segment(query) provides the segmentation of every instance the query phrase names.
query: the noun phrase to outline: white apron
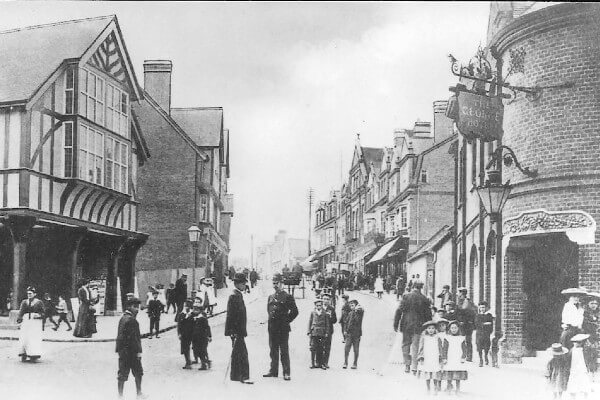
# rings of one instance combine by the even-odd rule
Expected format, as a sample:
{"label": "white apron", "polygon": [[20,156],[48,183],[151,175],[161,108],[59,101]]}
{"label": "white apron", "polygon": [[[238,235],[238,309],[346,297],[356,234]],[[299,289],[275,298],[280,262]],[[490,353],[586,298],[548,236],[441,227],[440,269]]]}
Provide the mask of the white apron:
{"label": "white apron", "polygon": [[42,319],[34,319],[34,316],[39,317],[39,314],[31,313],[31,319],[29,319],[29,314],[25,314],[22,322],[20,326],[20,332],[18,346],[18,354],[24,354],[28,356],[42,356]]}

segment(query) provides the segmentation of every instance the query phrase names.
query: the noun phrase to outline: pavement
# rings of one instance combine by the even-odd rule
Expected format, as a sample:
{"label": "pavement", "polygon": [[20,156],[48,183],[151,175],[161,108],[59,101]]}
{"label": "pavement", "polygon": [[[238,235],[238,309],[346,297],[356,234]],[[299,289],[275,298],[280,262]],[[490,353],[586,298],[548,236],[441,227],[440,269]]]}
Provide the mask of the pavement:
{"label": "pavement", "polygon": [[[53,326],[51,322],[47,321],[43,335],[43,341],[48,342],[115,342],[116,336],[120,316],[103,316],[101,315],[97,317],[97,333],[90,338],[79,338],[73,336],[73,331],[67,331],[67,325],[62,322],[57,331],[52,330]],[[227,302],[228,297],[234,287],[231,281],[228,288],[217,289],[217,304],[214,308],[213,313],[213,317],[226,312]],[[171,313],[162,314],[160,324],[160,333],[166,332],[172,329],[176,328],[175,317],[175,312],[171,310]],[[3,325],[0,324],[0,340],[18,340],[19,336],[19,329],[2,329]],[[142,333],[142,338],[146,338],[150,335],[147,331],[149,322],[145,310],[140,310],[139,317]],[[259,290],[254,290],[249,294],[244,295],[247,303],[255,300],[262,295],[262,291],[259,287]],[[76,323],[71,322],[73,330]]]}
{"label": "pavement", "polygon": [[[413,400],[427,397],[425,382],[412,375],[404,373],[398,345],[402,337],[391,329],[396,295],[385,295],[380,301],[373,294],[357,291],[348,293],[351,299],[356,298],[365,310],[358,370],[343,369],[343,347],[339,324],[335,327],[329,371],[309,369],[310,355],[306,333],[314,294],[308,290],[304,300],[298,291],[295,295],[300,314],[293,322],[290,337],[291,381],[287,382],[281,378],[262,378],[270,366],[267,327],[266,296],[272,291],[267,283],[255,290],[253,299],[247,298],[248,326],[247,348],[249,353],[251,378],[255,380],[255,385],[244,385],[228,380],[228,363],[231,351],[231,342],[224,334],[225,315],[221,314],[209,319],[213,335],[208,351],[213,362],[210,371],[182,370],[183,359],[179,352],[179,342],[173,330],[165,332],[159,339],[142,340],[144,376],[143,389],[149,399],[184,399],[200,397],[214,399],[247,398],[289,400],[312,398],[388,400]],[[114,343],[45,342],[43,359],[35,363],[21,363],[16,355],[11,341],[0,341],[0,384],[2,398],[35,400],[40,399],[81,400],[116,399],[117,356],[114,352]],[[480,368],[468,362],[469,378],[462,386],[464,399],[533,400],[550,398],[542,369],[523,366],[503,365],[498,369],[489,367]],[[126,383],[125,399],[135,399],[133,378]]]}

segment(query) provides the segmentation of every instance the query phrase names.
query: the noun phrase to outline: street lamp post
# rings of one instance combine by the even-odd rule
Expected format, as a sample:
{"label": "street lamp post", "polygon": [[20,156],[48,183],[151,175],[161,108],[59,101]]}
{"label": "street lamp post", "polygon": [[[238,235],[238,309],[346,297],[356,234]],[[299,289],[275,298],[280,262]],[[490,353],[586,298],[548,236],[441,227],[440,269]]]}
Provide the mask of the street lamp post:
{"label": "street lamp post", "polygon": [[197,256],[197,250],[200,237],[202,230],[196,225],[192,225],[188,230],[189,240],[192,246],[193,252],[193,256],[192,279],[192,290],[196,290],[196,278]]}

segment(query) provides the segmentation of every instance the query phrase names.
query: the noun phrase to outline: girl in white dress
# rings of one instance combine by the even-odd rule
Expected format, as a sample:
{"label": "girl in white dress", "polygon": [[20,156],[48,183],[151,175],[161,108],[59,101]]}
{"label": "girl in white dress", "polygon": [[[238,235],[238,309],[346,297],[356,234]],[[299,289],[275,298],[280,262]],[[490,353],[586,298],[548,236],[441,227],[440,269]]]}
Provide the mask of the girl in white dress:
{"label": "girl in white dress", "polygon": [[460,390],[460,381],[468,379],[468,374],[465,367],[466,353],[466,348],[465,337],[460,334],[459,321],[449,321],[449,331],[445,339],[443,349],[443,356],[446,361],[441,379],[448,381],[446,391],[450,394],[453,388],[452,382],[454,379],[456,385],[455,392],[457,395]]}
{"label": "girl in white dress", "polygon": [[442,361],[443,345],[442,341],[437,334],[436,323],[433,321],[428,321],[423,325],[425,329],[421,335],[417,359],[419,363],[419,372],[420,376],[426,379],[427,388],[428,394],[431,389],[431,380],[434,380],[434,390],[436,395],[439,387],[438,383],[441,374],[443,359]]}
{"label": "girl in white dress", "polygon": [[567,392],[575,399],[579,394],[583,394],[584,398],[588,397],[592,390],[592,382],[590,373],[585,361],[583,350],[583,346],[589,337],[589,334],[578,334],[569,339],[575,344],[571,350],[571,364],[569,378],[567,386]]}

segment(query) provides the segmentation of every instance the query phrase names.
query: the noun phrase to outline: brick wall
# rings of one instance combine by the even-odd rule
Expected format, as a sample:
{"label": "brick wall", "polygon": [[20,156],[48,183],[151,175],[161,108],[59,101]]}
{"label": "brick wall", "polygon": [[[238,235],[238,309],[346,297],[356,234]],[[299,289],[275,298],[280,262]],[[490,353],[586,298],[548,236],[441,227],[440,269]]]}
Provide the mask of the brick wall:
{"label": "brick wall", "polygon": [[523,267],[519,254],[513,251],[508,251],[504,258],[503,290],[502,313],[503,317],[502,324],[502,330],[505,336],[505,341],[502,353],[502,360],[506,363],[510,363],[519,362],[524,350],[523,339],[523,324],[524,306],[525,298],[523,290]]}

